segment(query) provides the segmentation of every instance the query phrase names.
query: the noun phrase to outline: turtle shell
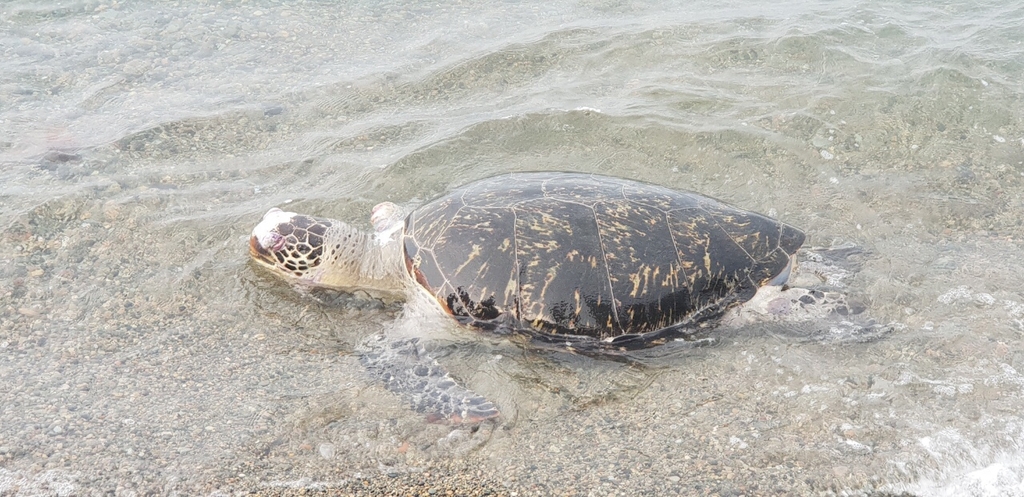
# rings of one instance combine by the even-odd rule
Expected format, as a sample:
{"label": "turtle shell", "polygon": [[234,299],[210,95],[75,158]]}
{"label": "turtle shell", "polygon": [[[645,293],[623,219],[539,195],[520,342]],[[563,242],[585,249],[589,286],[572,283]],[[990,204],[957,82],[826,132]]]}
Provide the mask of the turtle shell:
{"label": "turtle shell", "polygon": [[805,239],[802,231],[771,218],[729,206],[701,195],[618,178],[572,173],[518,173],[486,179],[465,185],[411,213],[406,219],[403,239],[407,270],[449,313],[465,323],[486,328],[508,326],[535,330],[546,335],[574,335],[602,339],[643,334],[695,320],[700,321],[720,316],[729,305],[749,300],[758,288],[789,271],[791,258]]}

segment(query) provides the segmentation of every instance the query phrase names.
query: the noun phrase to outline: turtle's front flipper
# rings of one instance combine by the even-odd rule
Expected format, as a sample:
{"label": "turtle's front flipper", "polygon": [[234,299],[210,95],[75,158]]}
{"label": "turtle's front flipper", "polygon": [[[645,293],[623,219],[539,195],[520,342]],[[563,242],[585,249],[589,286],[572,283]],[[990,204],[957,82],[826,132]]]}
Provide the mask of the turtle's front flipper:
{"label": "turtle's front flipper", "polygon": [[372,375],[384,382],[387,389],[398,394],[418,412],[424,413],[431,422],[475,423],[499,416],[499,412],[493,404],[474,392],[458,384],[438,362],[428,355],[417,338],[393,340],[377,335],[365,341],[361,361]]}

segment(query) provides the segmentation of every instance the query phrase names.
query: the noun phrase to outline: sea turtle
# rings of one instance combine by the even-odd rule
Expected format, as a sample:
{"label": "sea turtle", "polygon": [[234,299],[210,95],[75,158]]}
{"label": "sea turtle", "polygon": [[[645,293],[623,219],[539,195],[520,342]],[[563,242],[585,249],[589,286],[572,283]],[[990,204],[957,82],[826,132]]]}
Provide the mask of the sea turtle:
{"label": "sea turtle", "polygon": [[[407,317],[419,332],[437,324],[425,324],[433,316],[447,315],[472,328],[525,336],[538,345],[596,354],[618,354],[691,337],[721,320],[730,309],[762,295],[758,309],[771,316],[795,315],[804,309],[825,305],[834,316],[852,313],[841,297],[829,299],[820,290],[783,290],[805,238],[804,232],[783,222],[696,194],[625,179],[589,174],[540,172],[507,174],[470,183],[405,215],[394,203],[377,204],[370,218],[377,233],[367,234],[339,221],[271,209],[251,233],[250,250],[253,259],[286,279],[310,285],[405,299]],[[362,352],[362,362],[391,389],[434,420],[474,422],[499,415],[495,405],[458,384],[427,353],[417,337],[391,334],[369,338]]]}

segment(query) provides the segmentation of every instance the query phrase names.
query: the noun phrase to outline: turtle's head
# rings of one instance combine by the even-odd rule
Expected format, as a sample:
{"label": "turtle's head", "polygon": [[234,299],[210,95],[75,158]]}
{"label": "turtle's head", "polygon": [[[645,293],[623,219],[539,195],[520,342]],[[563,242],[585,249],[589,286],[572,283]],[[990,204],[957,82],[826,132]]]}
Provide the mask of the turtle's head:
{"label": "turtle's head", "polygon": [[249,244],[251,257],[280,276],[316,284],[325,270],[324,263],[327,258],[325,242],[333,225],[339,222],[328,219],[317,218],[273,208],[264,215],[261,222],[253,229]]}
{"label": "turtle's head", "polygon": [[402,251],[403,247],[393,230],[386,230],[387,238],[379,231],[376,237],[372,237],[341,221],[304,215],[272,207],[252,232],[248,246],[252,259],[284,279],[301,284],[347,291],[362,290],[373,296],[399,297],[404,295],[407,274]]}

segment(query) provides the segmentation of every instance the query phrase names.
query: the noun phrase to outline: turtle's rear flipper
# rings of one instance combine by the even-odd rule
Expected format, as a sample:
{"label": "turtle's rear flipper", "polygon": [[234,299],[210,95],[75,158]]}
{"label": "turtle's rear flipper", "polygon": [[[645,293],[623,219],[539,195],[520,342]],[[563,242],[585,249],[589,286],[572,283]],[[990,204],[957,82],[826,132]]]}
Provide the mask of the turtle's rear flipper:
{"label": "turtle's rear flipper", "polygon": [[801,250],[798,254],[799,258],[795,277],[789,281],[790,285],[800,287],[810,287],[824,284],[833,288],[843,288],[864,263],[864,259],[869,255],[864,249],[851,243],[844,243],[828,247],[813,247]]}
{"label": "turtle's rear flipper", "polygon": [[777,322],[782,333],[795,337],[802,337],[813,341],[842,343],[875,341],[900,327],[895,323],[884,324],[876,322],[866,311],[868,306],[850,298],[842,292],[800,288],[781,289],[777,288],[766,288],[736,312],[737,324],[753,322]]}
{"label": "turtle's rear flipper", "polygon": [[365,342],[361,361],[372,375],[384,382],[387,389],[398,394],[418,412],[425,414],[429,422],[452,423],[476,423],[499,416],[497,408],[483,397],[457,383],[439,363],[428,355],[418,339],[389,340],[376,335]]}
{"label": "turtle's rear flipper", "polygon": [[804,326],[794,326],[795,330],[801,331],[803,336],[813,341],[842,343],[857,342],[870,342],[881,338],[900,328],[897,323],[879,323],[865,312],[869,306],[850,298],[842,292],[811,290],[795,288],[782,293],[789,294],[788,310],[796,316],[802,313],[810,316],[821,315],[815,319],[804,319]]}
{"label": "turtle's rear flipper", "polygon": [[[808,338],[818,341],[845,342],[861,342],[874,341],[902,327],[897,323],[878,323],[865,312],[868,306],[846,295],[845,290],[855,274],[863,265],[870,254],[858,245],[847,242],[826,247],[813,247],[801,251],[797,274],[790,282],[797,287],[782,293],[790,297],[789,305],[777,299],[768,306],[773,312],[792,313],[791,321],[805,321],[806,325],[798,328],[810,328],[809,332],[802,333]],[[807,315],[801,320],[800,315]]]}

